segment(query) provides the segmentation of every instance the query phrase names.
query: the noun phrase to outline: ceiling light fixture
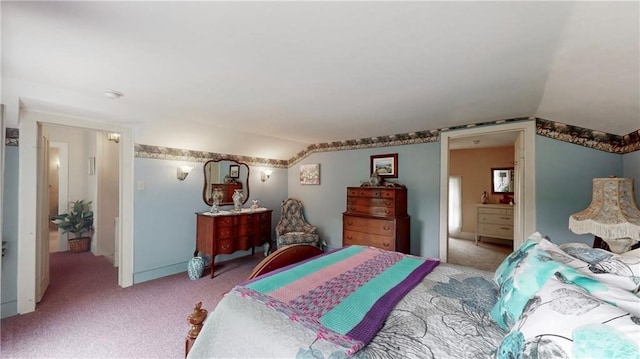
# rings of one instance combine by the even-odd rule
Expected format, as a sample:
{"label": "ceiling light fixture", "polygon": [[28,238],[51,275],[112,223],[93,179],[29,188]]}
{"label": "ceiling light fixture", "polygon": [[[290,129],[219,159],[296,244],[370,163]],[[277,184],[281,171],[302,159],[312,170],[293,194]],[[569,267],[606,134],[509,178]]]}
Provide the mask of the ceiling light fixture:
{"label": "ceiling light fixture", "polygon": [[115,90],[107,89],[106,91],[105,89],[103,95],[108,98],[113,100],[121,97],[124,95],[120,92]]}

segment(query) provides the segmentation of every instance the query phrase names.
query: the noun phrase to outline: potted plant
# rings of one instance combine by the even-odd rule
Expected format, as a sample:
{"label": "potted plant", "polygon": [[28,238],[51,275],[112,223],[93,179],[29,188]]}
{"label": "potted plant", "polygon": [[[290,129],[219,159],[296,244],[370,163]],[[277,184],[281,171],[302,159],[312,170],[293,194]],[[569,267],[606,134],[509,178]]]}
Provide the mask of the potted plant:
{"label": "potted plant", "polygon": [[85,252],[89,250],[90,246],[91,236],[84,236],[82,235],[93,230],[93,212],[91,209],[91,201],[78,200],[73,202],[69,213],[59,214],[53,217],[52,222],[62,229],[62,233],[70,233],[69,239],[70,251],[73,252]]}

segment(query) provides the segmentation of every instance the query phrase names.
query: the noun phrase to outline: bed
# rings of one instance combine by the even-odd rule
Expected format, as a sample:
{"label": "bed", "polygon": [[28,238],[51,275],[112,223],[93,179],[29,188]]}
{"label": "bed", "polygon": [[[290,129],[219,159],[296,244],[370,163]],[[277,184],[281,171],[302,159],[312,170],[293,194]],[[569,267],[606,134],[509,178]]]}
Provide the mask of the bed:
{"label": "bed", "polygon": [[[282,249],[273,253],[258,266],[249,280],[238,285],[223,298],[201,328],[194,326],[196,335],[187,341],[188,358],[490,358],[529,357],[562,358],[581,357],[640,358],[640,299],[637,295],[640,284],[639,261],[633,256],[625,257],[603,254],[596,260],[592,252],[578,245],[565,250],[536,234],[509,256],[494,273],[368,247],[352,246],[320,254],[304,245]],[[578,259],[575,255],[587,253],[587,258]]]}

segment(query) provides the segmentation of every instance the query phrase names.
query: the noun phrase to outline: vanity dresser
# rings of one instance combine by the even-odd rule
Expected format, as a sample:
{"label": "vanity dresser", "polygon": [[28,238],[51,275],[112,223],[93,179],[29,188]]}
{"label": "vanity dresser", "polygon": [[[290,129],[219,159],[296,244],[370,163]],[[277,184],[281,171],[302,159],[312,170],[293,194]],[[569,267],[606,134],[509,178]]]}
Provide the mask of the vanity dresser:
{"label": "vanity dresser", "polygon": [[252,255],[256,246],[261,246],[271,241],[271,220],[272,210],[268,209],[260,209],[254,210],[244,209],[240,212],[226,211],[222,211],[219,213],[212,213],[208,212],[196,213],[196,248],[194,256],[199,252],[207,254],[211,257],[211,278],[214,277],[214,265],[215,256],[219,254],[230,254],[236,251],[252,249]]}
{"label": "vanity dresser", "polygon": [[346,210],[343,214],[343,246],[352,245],[363,245],[376,247],[388,250],[409,253],[410,247],[410,217],[407,213],[407,188],[401,184],[392,186],[373,186],[347,187],[347,193]]}
{"label": "vanity dresser", "polygon": [[514,232],[513,228],[514,220],[514,210],[513,206],[504,204],[477,204],[477,226],[475,240],[476,246],[481,237],[488,237],[512,240],[514,239]]}

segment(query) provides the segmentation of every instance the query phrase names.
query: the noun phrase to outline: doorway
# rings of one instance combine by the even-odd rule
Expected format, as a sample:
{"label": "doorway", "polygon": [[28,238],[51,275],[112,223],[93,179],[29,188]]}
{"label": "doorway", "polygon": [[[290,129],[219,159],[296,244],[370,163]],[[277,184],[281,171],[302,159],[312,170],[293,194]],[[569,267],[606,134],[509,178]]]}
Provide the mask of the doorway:
{"label": "doorway", "polygon": [[449,199],[450,153],[452,142],[459,139],[469,139],[474,136],[493,135],[505,135],[509,133],[517,133],[517,139],[514,146],[515,150],[515,174],[516,180],[515,197],[520,199],[514,205],[514,235],[513,248],[519,247],[529,234],[533,233],[535,229],[535,150],[534,146],[535,134],[535,120],[491,126],[445,132],[441,134],[441,173],[439,251],[439,256],[442,261],[448,262],[449,233],[448,228],[449,217],[448,213]]}
{"label": "doorway", "polygon": [[116,132],[120,133],[119,174],[119,199],[118,212],[120,216],[119,237],[118,284],[122,287],[127,287],[133,285],[133,162],[134,156],[133,129],[111,124],[47,113],[41,113],[21,108],[19,128],[20,134],[19,179],[20,185],[18,194],[20,199],[18,231],[20,239],[18,247],[18,259],[21,264],[18,268],[17,285],[18,313],[23,314],[35,311],[36,263],[35,249],[36,245],[36,230],[37,224],[35,218],[38,211],[37,201],[39,192],[36,179],[47,174],[39,173],[37,166],[37,148],[39,128],[44,125],[54,125],[76,127],[90,130]]}

